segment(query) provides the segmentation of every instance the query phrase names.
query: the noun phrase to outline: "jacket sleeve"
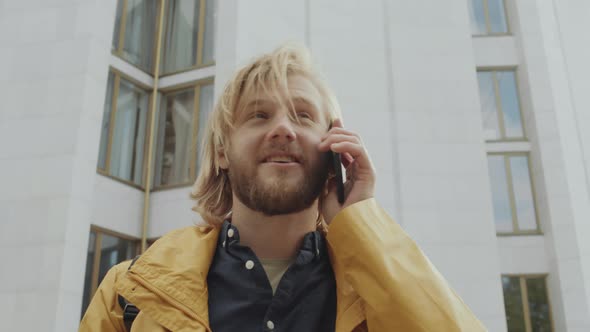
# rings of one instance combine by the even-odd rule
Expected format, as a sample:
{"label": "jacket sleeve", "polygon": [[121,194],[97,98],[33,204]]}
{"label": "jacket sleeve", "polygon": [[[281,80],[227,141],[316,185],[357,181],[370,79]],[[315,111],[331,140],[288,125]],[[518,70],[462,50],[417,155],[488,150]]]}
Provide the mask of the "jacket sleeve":
{"label": "jacket sleeve", "polygon": [[409,236],[387,214],[373,199],[368,199],[349,206],[336,215],[330,225],[327,237],[332,257],[341,268],[345,279],[359,295],[364,302],[366,321],[370,331],[467,331],[471,332],[486,331],[484,327]]}
{"label": "jacket sleeve", "polygon": [[111,268],[106,275],[96,291],[85,313],[79,327],[79,332],[94,332],[113,331],[122,332],[126,331],[123,321],[123,311],[118,302],[118,296],[115,290],[115,285],[118,278],[124,274],[129,265],[128,261],[119,264]]}

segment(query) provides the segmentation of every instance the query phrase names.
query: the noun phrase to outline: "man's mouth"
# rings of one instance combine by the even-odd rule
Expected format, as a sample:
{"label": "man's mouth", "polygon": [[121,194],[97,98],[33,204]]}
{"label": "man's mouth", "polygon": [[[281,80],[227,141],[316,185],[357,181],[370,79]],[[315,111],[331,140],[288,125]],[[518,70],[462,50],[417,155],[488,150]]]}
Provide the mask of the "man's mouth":
{"label": "man's mouth", "polygon": [[266,157],[263,161],[263,163],[277,163],[282,164],[299,163],[299,161],[297,157],[293,155],[280,155],[276,154],[278,155],[273,155]]}

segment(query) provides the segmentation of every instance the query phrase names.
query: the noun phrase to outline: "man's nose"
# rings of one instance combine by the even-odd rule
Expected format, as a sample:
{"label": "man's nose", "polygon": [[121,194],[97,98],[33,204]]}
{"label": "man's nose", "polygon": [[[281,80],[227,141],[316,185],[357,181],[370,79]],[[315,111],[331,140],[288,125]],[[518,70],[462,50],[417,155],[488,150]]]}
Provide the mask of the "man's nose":
{"label": "man's nose", "polygon": [[290,116],[286,114],[287,115],[281,116],[276,118],[271,130],[268,134],[270,139],[276,140],[280,140],[284,139],[288,141],[292,141],[296,139],[296,133],[294,129],[293,122],[290,118]]}

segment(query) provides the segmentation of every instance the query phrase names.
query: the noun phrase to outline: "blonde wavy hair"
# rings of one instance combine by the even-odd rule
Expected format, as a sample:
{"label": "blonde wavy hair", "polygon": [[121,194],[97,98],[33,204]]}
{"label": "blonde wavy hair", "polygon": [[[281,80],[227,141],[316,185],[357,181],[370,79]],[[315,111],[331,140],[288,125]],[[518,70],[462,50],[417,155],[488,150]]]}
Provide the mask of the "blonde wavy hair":
{"label": "blonde wavy hair", "polygon": [[[227,172],[220,167],[218,155],[223,152],[227,160],[227,152],[229,148],[229,137],[234,127],[234,121],[239,110],[241,97],[255,95],[259,91],[263,91],[277,98],[281,103],[290,102],[284,100],[279,96],[289,96],[288,78],[297,75],[308,79],[315,87],[322,98],[321,111],[325,113],[330,124],[336,118],[342,118],[340,108],[335,97],[312,62],[309,51],[304,46],[289,43],[279,47],[272,52],[261,56],[255,59],[249,64],[238,70],[226,85],[213,110],[209,117],[201,149],[199,173],[189,197],[195,201],[192,210],[200,214],[204,221],[211,226],[218,227],[232,210],[232,190]],[[325,225],[318,212],[318,226]]]}

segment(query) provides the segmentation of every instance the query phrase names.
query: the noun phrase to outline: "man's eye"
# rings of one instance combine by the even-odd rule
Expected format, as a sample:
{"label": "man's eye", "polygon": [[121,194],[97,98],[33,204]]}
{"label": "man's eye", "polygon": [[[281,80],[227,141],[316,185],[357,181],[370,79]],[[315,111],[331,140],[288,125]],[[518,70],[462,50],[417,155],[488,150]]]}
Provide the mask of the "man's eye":
{"label": "man's eye", "polygon": [[297,115],[299,118],[312,119],[311,115],[307,112],[298,112]]}
{"label": "man's eye", "polygon": [[267,119],[268,117],[266,113],[262,111],[257,111],[253,113],[252,118],[263,119]]}

